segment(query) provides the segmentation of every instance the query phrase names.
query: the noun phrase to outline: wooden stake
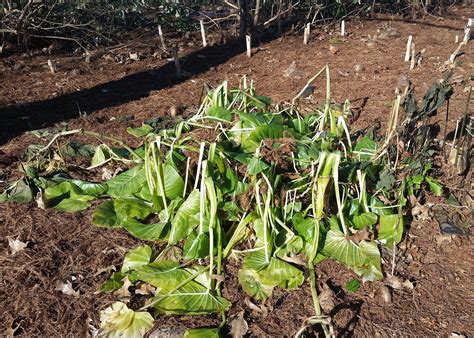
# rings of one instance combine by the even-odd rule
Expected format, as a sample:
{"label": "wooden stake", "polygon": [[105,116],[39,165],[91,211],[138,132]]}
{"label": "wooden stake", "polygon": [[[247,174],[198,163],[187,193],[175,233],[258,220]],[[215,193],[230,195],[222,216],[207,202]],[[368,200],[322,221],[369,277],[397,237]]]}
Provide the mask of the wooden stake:
{"label": "wooden stake", "polygon": [[413,70],[415,68],[416,60],[415,47],[415,43],[412,43],[411,46],[411,59],[410,70]]}
{"label": "wooden stake", "polygon": [[246,35],[246,44],[247,52],[247,56],[250,57],[252,56],[251,51],[251,37],[250,35]]}
{"label": "wooden stake", "polygon": [[163,50],[166,50],[166,46],[165,44],[163,35],[161,25],[158,25],[158,30],[162,46]]}
{"label": "wooden stake", "polygon": [[412,43],[412,40],[413,38],[411,34],[408,38],[408,40],[406,50],[405,57],[404,61],[407,62],[410,60],[411,47]]}
{"label": "wooden stake", "polygon": [[455,44],[458,44],[459,42],[459,37],[457,34],[455,37]]}
{"label": "wooden stake", "polygon": [[303,41],[305,45],[308,44],[309,37],[310,33],[310,23],[308,23],[305,28],[304,33],[304,41]]}
{"label": "wooden stake", "polygon": [[176,70],[176,75],[181,78],[182,72],[180,64],[178,55],[178,51],[177,48],[173,48],[172,50],[173,56],[174,61]]}
{"label": "wooden stake", "polygon": [[56,70],[56,69],[52,61],[48,59],[47,62],[48,66],[50,70],[51,74],[55,74]]}
{"label": "wooden stake", "polygon": [[465,32],[463,42],[463,44],[467,44],[470,40],[471,36],[471,29],[474,27],[473,20],[471,17],[468,21],[468,23],[464,31]]}
{"label": "wooden stake", "polygon": [[200,20],[200,26],[201,30],[202,40],[203,47],[206,47],[207,45],[207,43],[205,31],[204,24],[203,20]]}
{"label": "wooden stake", "polygon": [[342,20],[341,25],[341,36],[343,36],[344,38],[345,34],[345,22],[346,21]]}

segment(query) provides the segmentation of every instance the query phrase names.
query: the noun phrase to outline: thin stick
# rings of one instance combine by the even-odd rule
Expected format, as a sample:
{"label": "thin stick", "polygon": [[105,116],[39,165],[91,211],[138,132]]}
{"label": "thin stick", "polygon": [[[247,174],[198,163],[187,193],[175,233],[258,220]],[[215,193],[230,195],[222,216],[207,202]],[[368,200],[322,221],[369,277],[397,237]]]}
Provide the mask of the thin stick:
{"label": "thin stick", "polygon": [[415,43],[412,43],[411,46],[411,59],[410,70],[413,70],[415,68],[416,60],[415,47]]}
{"label": "thin stick", "polygon": [[455,44],[458,44],[459,42],[459,35],[456,35],[455,38]]}
{"label": "thin stick", "polygon": [[172,50],[173,56],[174,61],[176,70],[176,75],[179,77],[181,77],[182,73],[181,67],[179,61],[178,53],[177,48],[173,48]]}
{"label": "thin stick", "polygon": [[166,46],[164,40],[164,38],[162,30],[161,25],[158,25],[158,30],[162,46],[163,50],[166,50]]}
{"label": "thin stick", "polygon": [[202,42],[204,48],[205,47],[207,46],[206,33],[205,35],[204,21],[202,20],[200,20],[200,26],[202,38]]}
{"label": "thin stick", "polygon": [[304,40],[303,42],[305,45],[308,44],[309,37],[310,33],[310,23],[308,23],[305,28],[304,33]]}
{"label": "thin stick", "polygon": [[251,49],[251,37],[250,35],[246,35],[246,42],[247,56],[250,58],[252,56]]}
{"label": "thin stick", "polygon": [[410,60],[411,47],[413,38],[411,34],[408,38],[406,49],[405,57],[404,61],[407,62]]}
{"label": "thin stick", "polygon": [[344,38],[345,34],[345,20],[342,20],[341,23],[341,36],[343,36]]}
{"label": "thin stick", "polygon": [[48,66],[50,70],[51,74],[55,74],[56,73],[56,69],[52,61],[48,59],[47,62]]}

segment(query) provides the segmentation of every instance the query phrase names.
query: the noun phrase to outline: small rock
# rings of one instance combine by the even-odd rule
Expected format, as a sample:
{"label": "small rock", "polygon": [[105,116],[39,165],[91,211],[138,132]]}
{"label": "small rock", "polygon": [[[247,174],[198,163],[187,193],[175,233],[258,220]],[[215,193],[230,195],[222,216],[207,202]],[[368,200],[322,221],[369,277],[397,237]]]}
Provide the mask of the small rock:
{"label": "small rock", "polygon": [[364,66],[360,64],[356,64],[355,66],[354,64],[354,69],[356,73],[359,73],[365,70],[365,67]]}
{"label": "small rock", "polygon": [[335,305],[336,296],[333,290],[328,287],[327,287],[320,293],[319,298],[319,300],[320,306],[324,313],[329,314],[335,308],[336,304]]}
{"label": "small rock", "polygon": [[390,289],[386,286],[382,286],[380,289],[380,295],[383,301],[388,304],[392,302],[392,297]]}

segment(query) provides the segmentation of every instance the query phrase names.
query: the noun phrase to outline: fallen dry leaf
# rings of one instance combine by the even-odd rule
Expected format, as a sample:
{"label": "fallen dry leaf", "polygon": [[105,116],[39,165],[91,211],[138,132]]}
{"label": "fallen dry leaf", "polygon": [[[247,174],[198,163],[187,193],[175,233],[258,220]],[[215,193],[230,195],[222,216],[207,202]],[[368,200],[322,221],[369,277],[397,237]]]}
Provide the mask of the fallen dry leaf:
{"label": "fallen dry leaf", "polygon": [[320,306],[324,313],[326,314],[330,314],[333,309],[335,308],[336,304],[335,305],[336,296],[334,292],[331,288],[327,287],[326,288],[322,290],[319,296],[319,300]]}
{"label": "fallen dry leaf", "polygon": [[77,297],[81,296],[79,292],[74,290],[70,281],[66,281],[66,283],[62,283],[61,281],[57,281],[55,284],[56,290],[60,291],[64,294],[76,297]]}
{"label": "fallen dry leaf", "polygon": [[23,251],[27,246],[28,241],[26,243],[16,239],[8,238],[8,240],[12,255],[14,255],[18,252]]}
{"label": "fallen dry leaf", "polygon": [[116,267],[112,265],[106,267],[98,269],[96,273],[93,275],[94,277],[99,275],[105,272],[105,273],[109,274],[113,271],[116,271]]}
{"label": "fallen dry leaf", "polygon": [[229,317],[230,335],[234,338],[239,338],[245,336],[249,329],[248,324],[244,318],[243,319],[244,312],[242,311],[237,314],[237,315],[230,318]]}
{"label": "fallen dry leaf", "polygon": [[142,283],[139,288],[138,287],[135,291],[135,294],[146,295],[155,295],[156,291],[157,291],[156,288],[147,283]]}
{"label": "fallen dry leaf", "polygon": [[121,299],[126,299],[131,296],[131,294],[128,289],[132,284],[129,280],[127,276],[122,279],[122,280],[124,283],[122,287],[113,293],[114,295],[119,297]]}

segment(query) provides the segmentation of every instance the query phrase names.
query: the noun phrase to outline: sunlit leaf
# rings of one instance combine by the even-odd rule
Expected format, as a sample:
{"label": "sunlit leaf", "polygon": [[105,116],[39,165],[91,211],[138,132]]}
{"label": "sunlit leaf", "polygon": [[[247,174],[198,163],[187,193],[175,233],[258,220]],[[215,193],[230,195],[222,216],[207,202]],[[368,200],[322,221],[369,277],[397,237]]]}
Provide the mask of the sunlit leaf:
{"label": "sunlit leaf", "polygon": [[100,331],[99,335],[105,337],[118,337],[137,338],[141,338],[147,331],[153,327],[154,318],[147,312],[137,312],[130,309],[123,303],[119,302],[115,302],[109,307],[100,312]]}
{"label": "sunlit leaf", "polygon": [[304,280],[303,272],[298,269],[292,265],[278,258],[272,257],[270,260],[270,264],[264,269],[259,271],[260,281],[264,284],[274,286],[280,285],[278,286],[285,288],[295,288],[301,286]]}
{"label": "sunlit leaf", "polygon": [[269,297],[272,293],[274,286],[270,285],[266,285],[261,282],[260,276],[255,270],[251,269],[239,269],[239,281],[243,289],[248,295],[257,300],[263,300]]}
{"label": "sunlit leaf", "polygon": [[373,140],[366,136],[359,141],[354,148],[354,153],[356,153],[359,157],[360,161],[370,161],[376,152],[377,146],[375,142]]}
{"label": "sunlit leaf", "polygon": [[120,197],[131,196],[141,190],[146,182],[146,178],[144,169],[142,165],[138,165],[114,177],[107,182],[108,189],[107,192],[110,196],[115,197]]}
{"label": "sunlit leaf", "polygon": [[403,234],[404,228],[403,218],[397,214],[391,215],[380,215],[380,226],[378,232],[377,240],[389,247],[393,247],[394,241],[396,245],[400,242]]}
{"label": "sunlit leaf", "polygon": [[187,330],[184,334],[184,338],[216,338],[221,337],[219,328],[194,328],[196,329],[191,329]]}
{"label": "sunlit leaf", "polygon": [[178,209],[174,218],[172,222],[171,231],[168,242],[172,245],[178,243],[182,239],[186,238],[199,223],[200,198],[200,194],[199,190],[193,190],[189,195],[183,204]]}
{"label": "sunlit leaf", "polygon": [[145,246],[140,246],[128,252],[125,256],[122,267],[121,272],[126,272],[133,269],[136,269],[145,265],[149,264],[151,259],[152,251],[151,247],[147,245],[143,245]]}
{"label": "sunlit leaf", "polygon": [[93,224],[99,226],[112,227],[121,226],[117,224],[117,217],[115,211],[114,204],[112,200],[104,202],[96,208],[93,214],[92,221]]}

